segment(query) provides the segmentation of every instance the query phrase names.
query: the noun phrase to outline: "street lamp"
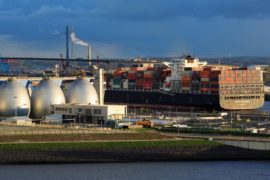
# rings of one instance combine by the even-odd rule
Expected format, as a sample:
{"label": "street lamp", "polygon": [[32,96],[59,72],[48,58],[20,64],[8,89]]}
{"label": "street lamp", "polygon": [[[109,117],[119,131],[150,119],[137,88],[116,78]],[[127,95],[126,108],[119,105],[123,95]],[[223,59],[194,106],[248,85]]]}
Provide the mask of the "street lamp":
{"label": "street lamp", "polygon": [[180,136],[180,131],[179,133],[180,129],[180,125],[178,123],[178,139]]}

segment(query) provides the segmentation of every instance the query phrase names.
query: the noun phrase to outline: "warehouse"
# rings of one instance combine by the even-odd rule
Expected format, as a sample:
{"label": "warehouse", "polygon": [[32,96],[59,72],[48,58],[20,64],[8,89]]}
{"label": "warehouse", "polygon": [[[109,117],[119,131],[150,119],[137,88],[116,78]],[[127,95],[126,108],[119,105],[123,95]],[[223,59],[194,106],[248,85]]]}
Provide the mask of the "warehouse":
{"label": "warehouse", "polygon": [[52,114],[55,114],[62,115],[63,119],[63,120],[68,119],[74,119],[76,122],[81,123],[98,123],[100,124],[109,119],[121,119],[126,116],[127,112],[127,106],[125,105],[90,105],[70,104],[59,104],[57,105],[53,105],[51,106],[52,110]]}

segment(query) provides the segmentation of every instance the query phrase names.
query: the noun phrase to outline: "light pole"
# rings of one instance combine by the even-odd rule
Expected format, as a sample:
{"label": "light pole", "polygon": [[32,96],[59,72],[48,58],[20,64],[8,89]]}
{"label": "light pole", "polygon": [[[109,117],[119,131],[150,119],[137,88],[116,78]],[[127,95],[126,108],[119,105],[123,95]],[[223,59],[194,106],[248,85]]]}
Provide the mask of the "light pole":
{"label": "light pole", "polygon": [[179,133],[180,129],[179,131],[180,128],[180,125],[178,123],[178,139],[180,135],[180,131]]}

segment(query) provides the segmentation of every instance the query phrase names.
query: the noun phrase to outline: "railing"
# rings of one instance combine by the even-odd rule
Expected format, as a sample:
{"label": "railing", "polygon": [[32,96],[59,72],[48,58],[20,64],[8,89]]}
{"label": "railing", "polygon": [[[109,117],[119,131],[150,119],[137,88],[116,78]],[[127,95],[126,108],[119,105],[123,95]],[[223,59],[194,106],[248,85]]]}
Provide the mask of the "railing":
{"label": "railing", "polygon": [[[132,129],[128,130],[122,129],[116,129],[96,127],[90,128],[85,128],[80,126],[76,126],[70,127],[67,128],[62,125],[38,125],[38,124],[34,126],[24,126],[20,125],[20,126],[14,124],[8,123],[0,123],[0,136],[4,136],[23,135],[50,135],[71,134],[102,134],[123,133],[134,133],[136,132]],[[3,126],[5,127],[1,127],[1,125]]]}
{"label": "railing", "polygon": [[215,141],[223,144],[228,145],[239,147],[250,149],[261,150],[270,150],[270,142],[268,141],[259,141],[243,140],[215,140]]}
{"label": "railing", "polygon": [[126,130],[105,130],[106,129],[98,130],[89,129],[84,129],[82,130],[26,130],[8,130],[0,131],[0,136],[13,136],[32,135],[52,135],[71,134],[83,134],[81,135],[86,134],[113,134],[118,133],[122,134],[123,133],[127,134],[130,133],[134,133],[134,131]]}

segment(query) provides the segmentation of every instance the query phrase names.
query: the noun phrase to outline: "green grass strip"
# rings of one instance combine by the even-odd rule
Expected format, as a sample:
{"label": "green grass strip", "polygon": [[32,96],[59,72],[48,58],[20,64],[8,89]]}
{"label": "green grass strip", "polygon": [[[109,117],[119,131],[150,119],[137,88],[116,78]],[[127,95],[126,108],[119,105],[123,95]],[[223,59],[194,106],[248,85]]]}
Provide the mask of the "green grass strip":
{"label": "green grass strip", "polygon": [[66,142],[48,143],[20,143],[4,144],[0,144],[0,150],[28,150],[26,149],[33,150],[33,149],[40,150],[59,150],[64,149],[62,150],[89,149],[113,149],[120,148],[118,149],[125,148],[145,148],[166,147],[188,147],[217,146],[221,144],[215,142],[203,140],[182,140],[180,141],[128,141],[122,142],[124,141],[104,142],[70,142],[64,143]]}

